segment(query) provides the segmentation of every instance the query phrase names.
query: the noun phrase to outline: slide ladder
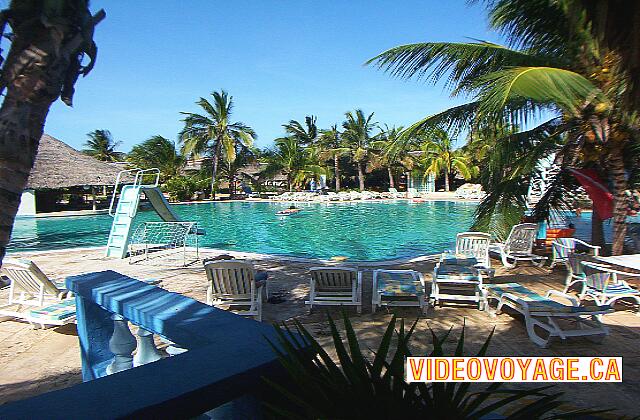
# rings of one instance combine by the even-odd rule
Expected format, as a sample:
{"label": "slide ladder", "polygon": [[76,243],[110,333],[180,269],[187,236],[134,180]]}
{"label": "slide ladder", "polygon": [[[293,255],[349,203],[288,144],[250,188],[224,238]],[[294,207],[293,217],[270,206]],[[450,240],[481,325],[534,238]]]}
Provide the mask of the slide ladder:
{"label": "slide ladder", "polygon": [[[160,196],[164,200],[163,205],[175,218],[175,214],[170,210],[158,188],[159,172],[157,168],[145,170],[137,168],[122,171],[118,174],[109,210],[109,214],[113,217],[113,221],[107,244],[106,253],[106,257],[125,258],[127,253],[133,220],[135,218],[140,200],[140,193],[152,190]],[[113,208],[121,179],[123,174],[136,172],[133,184],[123,186],[115,211]],[[143,180],[144,176],[152,176],[155,178],[153,184],[143,184]],[[160,211],[158,213],[164,218]]]}

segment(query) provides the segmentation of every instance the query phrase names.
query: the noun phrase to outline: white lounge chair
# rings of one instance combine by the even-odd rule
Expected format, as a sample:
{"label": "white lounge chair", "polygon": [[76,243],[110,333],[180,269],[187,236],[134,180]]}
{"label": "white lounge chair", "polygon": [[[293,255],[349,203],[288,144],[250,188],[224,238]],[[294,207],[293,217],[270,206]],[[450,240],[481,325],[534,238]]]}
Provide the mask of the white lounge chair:
{"label": "white lounge chair", "polygon": [[6,259],[3,263],[1,273],[10,279],[8,302],[0,306],[0,316],[12,317],[27,321],[35,325],[39,325],[43,328],[47,325],[63,325],[75,321],[75,301],[72,294],[64,289],[63,285],[50,280],[33,261],[27,260]]}
{"label": "white lounge chair", "polygon": [[426,314],[428,307],[428,296],[424,277],[421,273],[411,270],[386,270],[378,269],[373,271],[372,306],[372,312],[376,311],[379,306],[418,306],[422,312]]}
{"label": "white lounge chair", "polygon": [[345,305],[356,306],[358,313],[361,313],[362,302],[361,298],[362,288],[362,273],[355,268],[345,267],[311,267],[310,272],[311,277],[310,286],[309,300],[304,302],[312,310],[314,305]]}
{"label": "white lounge chair", "polygon": [[600,252],[600,246],[595,246],[581,240],[573,238],[556,238],[552,244],[552,258],[550,268],[552,268],[558,263],[564,263],[569,271],[568,262],[568,258],[570,254],[574,254],[578,245],[590,251],[594,256],[598,256]]}
{"label": "white lounge chair", "polygon": [[617,270],[608,265],[589,261],[581,261],[584,271],[584,278],[580,280],[576,280],[571,284],[567,286],[567,290],[571,285],[582,282],[583,286],[579,296],[581,300],[590,297],[599,305],[613,305],[617,300],[624,299],[628,299],[635,300],[637,306],[636,310],[636,314],[640,316],[640,291],[632,287],[617,276],[628,274]]}
{"label": "white lounge chair", "polygon": [[[233,260],[209,261],[204,266],[209,282],[209,286],[207,290],[207,304],[214,306],[228,307],[230,311],[243,316],[249,316],[259,321],[262,321],[262,290],[263,286],[257,286],[255,279],[255,271],[253,265],[247,262]],[[234,309],[240,307],[249,308],[244,310],[238,309]]]}
{"label": "white lounge chair", "polygon": [[491,240],[491,236],[489,234],[481,232],[463,232],[456,235],[456,255],[463,255],[467,257],[472,257],[476,259],[477,263],[474,267],[491,278],[495,275],[495,270],[491,268],[491,262],[489,254],[489,248]]}
{"label": "white lounge chair", "polygon": [[[553,337],[559,337],[564,340],[569,337],[584,336],[598,336],[602,338],[610,333],[602,323],[599,317],[614,311],[609,305],[581,306],[579,301],[574,297],[555,290],[549,290],[544,297],[517,283],[498,284],[484,285],[483,290],[487,301],[494,299],[498,301],[497,309],[492,313],[487,302],[487,312],[492,315],[501,313],[504,306],[509,307],[523,315],[528,335],[532,342],[542,347],[547,347]],[[562,298],[569,302],[568,306],[551,298]],[[546,337],[539,334],[536,327],[549,333]]]}
{"label": "white lounge chair", "polygon": [[547,258],[546,257],[533,254],[533,248],[537,235],[538,229],[536,223],[524,223],[513,226],[511,232],[504,243],[494,243],[490,245],[490,250],[499,254],[501,258],[503,265],[509,269],[514,268],[519,261],[529,261],[536,266],[542,266]]}
{"label": "white lounge chair", "polygon": [[[456,264],[449,260],[444,260],[435,265],[432,281],[431,299],[437,304],[442,300],[462,301],[473,302],[477,303],[480,310],[483,310],[486,302],[482,293],[482,274],[475,268],[471,265],[461,264]],[[470,263],[475,264],[475,259],[472,259]]]}
{"label": "white lounge chair", "polygon": [[402,193],[398,192],[399,191],[395,188],[389,188],[388,191],[388,196],[393,199],[404,198],[406,194]]}

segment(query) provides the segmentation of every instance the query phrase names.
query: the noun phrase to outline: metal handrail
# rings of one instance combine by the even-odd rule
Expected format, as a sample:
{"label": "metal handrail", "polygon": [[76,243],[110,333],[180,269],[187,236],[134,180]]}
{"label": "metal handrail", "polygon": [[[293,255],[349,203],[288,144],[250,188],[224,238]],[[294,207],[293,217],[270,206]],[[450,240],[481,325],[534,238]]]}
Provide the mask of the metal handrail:
{"label": "metal handrail", "polygon": [[153,184],[146,185],[149,187],[157,187],[159,183],[160,170],[157,168],[145,169],[137,168],[126,170],[120,171],[117,176],[116,181],[113,192],[108,214],[113,217],[115,216],[113,209],[121,178],[123,174],[132,172],[136,172],[134,179],[133,186],[135,187],[142,186],[143,178],[145,174],[154,173],[155,175],[155,180]]}

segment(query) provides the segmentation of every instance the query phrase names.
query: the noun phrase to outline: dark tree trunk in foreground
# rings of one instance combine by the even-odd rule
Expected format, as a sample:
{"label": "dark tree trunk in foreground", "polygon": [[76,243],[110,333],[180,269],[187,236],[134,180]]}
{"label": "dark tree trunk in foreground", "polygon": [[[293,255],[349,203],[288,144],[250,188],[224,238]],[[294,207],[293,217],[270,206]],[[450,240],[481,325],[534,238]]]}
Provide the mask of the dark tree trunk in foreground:
{"label": "dark tree trunk in foreground", "polygon": [[600,218],[597,212],[593,208],[592,212],[591,231],[591,242],[593,245],[600,246],[604,251],[605,242],[603,224],[603,222]]}
{"label": "dark tree trunk in foreground", "polygon": [[623,147],[619,144],[614,144],[609,154],[609,159],[610,173],[612,178],[614,190],[613,230],[613,234],[612,255],[622,255],[624,247],[624,240],[626,233],[626,214],[627,206],[625,192],[627,189],[627,183],[625,173],[623,155]]}
{"label": "dark tree trunk in foreground", "polygon": [[357,165],[358,169],[359,188],[361,192],[365,190],[365,177],[362,162],[359,161]]}
{"label": "dark tree trunk in foreground", "polygon": [[[6,89],[5,98],[0,109],[0,265],[5,255],[21,196],[37,153],[40,139],[43,134],[45,121],[52,103],[63,94],[63,99],[70,105],[74,84],[80,69],[78,54],[87,47],[85,43],[94,41],[85,39],[76,28],[71,17],[54,29],[45,26],[40,23],[41,16],[36,15],[24,20],[16,21],[9,20],[14,30],[13,42],[2,69],[1,82]],[[104,12],[100,11],[93,19],[94,25],[104,18]]]}
{"label": "dark tree trunk in foreground", "polygon": [[395,188],[395,186],[393,174],[391,167],[387,167],[388,174],[389,178],[389,188]]}
{"label": "dark tree trunk in foreground", "polygon": [[336,192],[339,192],[341,188],[340,181],[340,179],[339,158],[337,154],[335,155],[334,156],[334,168],[335,184],[335,188]]}

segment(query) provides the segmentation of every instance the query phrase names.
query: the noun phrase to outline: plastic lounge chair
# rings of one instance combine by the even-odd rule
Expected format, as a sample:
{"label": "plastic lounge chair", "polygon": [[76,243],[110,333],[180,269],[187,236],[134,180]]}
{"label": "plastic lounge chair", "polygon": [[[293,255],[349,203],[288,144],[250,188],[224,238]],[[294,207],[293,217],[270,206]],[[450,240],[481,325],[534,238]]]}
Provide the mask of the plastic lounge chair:
{"label": "plastic lounge chair", "polygon": [[456,235],[456,255],[462,255],[475,258],[478,262],[474,267],[491,278],[495,275],[495,270],[491,268],[491,262],[489,254],[489,248],[491,240],[491,236],[489,234],[480,232],[463,232]]}
{"label": "plastic lounge chair", "polygon": [[[44,328],[45,325],[61,325],[75,321],[75,308],[71,293],[64,289],[62,284],[50,280],[33,261],[27,260],[6,259],[3,263],[1,273],[10,279],[8,302],[0,307],[0,315],[21,319],[40,325]],[[65,311],[60,311],[60,305],[64,302]]]}
{"label": "plastic lounge chair", "polygon": [[[257,285],[255,278],[255,271],[253,265],[247,262],[233,260],[209,261],[204,266],[209,282],[209,286],[207,290],[207,304],[214,306],[224,306],[228,307],[230,311],[243,316],[249,316],[259,321],[262,320],[262,286]],[[238,307],[244,307],[249,309],[234,309]]]}
{"label": "plastic lounge chair", "polygon": [[[600,320],[601,315],[613,312],[612,308],[608,305],[581,306],[579,301],[574,297],[555,290],[550,290],[543,296],[517,283],[498,284],[486,285],[482,288],[488,303],[489,299],[497,299],[498,303],[495,314],[501,313],[504,306],[510,307],[524,316],[526,328],[530,340],[540,347],[547,347],[554,337],[559,337],[564,340],[569,337],[584,336],[598,336],[602,339],[610,333]],[[553,297],[566,299],[570,304],[569,306],[551,298]],[[536,327],[549,333],[546,337],[539,334]],[[487,303],[487,313],[492,314]],[[571,323],[566,323],[561,320],[574,321]]]}
{"label": "plastic lounge chair", "polygon": [[515,268],[518,261],[529,261],[536,266],[541,267],[547,258],[542,256],[537,255],[532,252],[538,229],[536,224],[532,223],[525,223],[513,226],[512,230],[504,243],[494,243],[490,245],[490,250],[499,253],[503,264],[507,269]]}
{"label": "plastic lounge chair", "polygon": [[482,275],[477,269],[472,266],[478,262],[473,258],[467,258],[464,264],[455,263],[451,260],[445,260],[437,264],[434,269],[432,283],[431,297],[436,305],[442,300],[465,301],[477,302],[479,310],[483,310],[486,302],[481,290],[482,286]]}
{"label": "plastic lounge chair", "polygon": [[626,282],[618,278],[618,275],[624,275],[628,273],[618,271],[607,265],[589,261],[580,261],[584,271],[584,278],[580,280],[575,280],[571,285],[582,282],[583,286],[579,296],[581,300],[590,297],[599,305],[613,305],[617,300],[624,299],[630,299],[635,300],[637,305],[636,314],[640,317],[640,291],[632,287]]}
{"label": "plastic lounge chair", "polygon": [[573,238],[556,238],[552,244],[552,258],[550,268],[552,268],[558,263],[568,264],[568,258],[570,254],[576,253],[576,248],[578,245],[591,251],[593,256],[598,256],[600,252],[600,246],[595,246],[581,240]]}
{"label": "plastic lounge chair", "polygon": [[358,313],[361,313],[362,273],[355,268],[343,267],[313,267],[309,269],[311,277],[309,300],[304,302],[312,310],[314,305],[345,305],[356,306]]}
{"label": "plastic lounge chair", "polygon": [[426,314],[428,307],[428,302],[424,277],[421,273],[411,270],[386,270],[378,269],[373,271],[372,313],[376,311],[379,306],[418,306],[422,312]]}

